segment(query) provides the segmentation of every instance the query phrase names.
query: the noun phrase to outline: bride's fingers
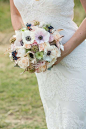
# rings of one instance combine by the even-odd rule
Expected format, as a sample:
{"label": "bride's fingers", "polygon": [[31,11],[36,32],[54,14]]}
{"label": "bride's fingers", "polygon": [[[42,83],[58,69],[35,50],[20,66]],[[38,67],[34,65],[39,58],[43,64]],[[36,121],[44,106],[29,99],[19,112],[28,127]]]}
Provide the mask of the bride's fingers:
{"label": "bride's fingers", "polygon": [[57,64],[58,64],[58,59],[53,65],[53,66]]}
{"label": "bride's fingers", "polygon": [[63,58],[61,57],[59,57],[55,63],[54,62],[53,66],[58,64]]}

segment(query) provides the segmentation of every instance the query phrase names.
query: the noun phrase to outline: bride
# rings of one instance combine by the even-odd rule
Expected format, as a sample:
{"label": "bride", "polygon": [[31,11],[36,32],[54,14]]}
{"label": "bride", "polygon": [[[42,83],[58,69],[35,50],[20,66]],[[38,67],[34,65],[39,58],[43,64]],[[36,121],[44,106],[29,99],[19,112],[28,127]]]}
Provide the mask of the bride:
{"label": "bride", "polygon": [[[86,41],[85,43],[86,35],[86,20],[85,18],[78,29],[77,25],[73,22],[73,14],[74,0],[10,0],[11,11],[11,15],[12,23],[14,30],[16,30],[20,29],[22,24],[25,24],[34,20],[47,22],[51,23],[54,28],[57,29],[62,29],[64,30],[59,33],[64,36],[62,43],[64,46],[65,51],[62,52],[62,56],[58,58],[58,59],[53,68],[52,68],[50,72],[49,70],[43,73],[36,73],[37,79],[38,80],[39,90],[44,109],[46,118],[47,128],[50,129],[86,129]],[[86,0],[81,0],[81,2],[86,12]]]}

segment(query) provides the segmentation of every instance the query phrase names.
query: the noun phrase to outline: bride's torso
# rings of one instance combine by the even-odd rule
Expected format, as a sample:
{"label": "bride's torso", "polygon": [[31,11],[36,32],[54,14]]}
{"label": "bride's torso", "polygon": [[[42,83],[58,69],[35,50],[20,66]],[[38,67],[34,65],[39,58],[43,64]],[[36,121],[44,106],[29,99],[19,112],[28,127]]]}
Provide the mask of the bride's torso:
{"label": "bride's torso", "polygon": [[51,23],[55,28],[56,29],[65,29],[61,32],[60,33],[65,36],[64,37],[62,41],[63,44],[67,42],[75,32],[77,30],[77,26],[73,21],[73,15],[74,1],[72,0],[37,0],[39,1],[35,0],[14,0],[14,3],[20,13],[24,23],[25,25],[28,22],[35,20],[47,22]]}

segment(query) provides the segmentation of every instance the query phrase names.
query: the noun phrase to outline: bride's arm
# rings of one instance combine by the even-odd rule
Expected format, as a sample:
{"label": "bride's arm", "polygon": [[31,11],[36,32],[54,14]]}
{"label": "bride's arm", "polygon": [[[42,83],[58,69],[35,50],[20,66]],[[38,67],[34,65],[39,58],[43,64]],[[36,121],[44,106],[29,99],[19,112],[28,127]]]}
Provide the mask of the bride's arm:
{"label": "bride's arm", "polygon": [[11,12],[11,17],[12,25],[15,31],[16,30],[17,30],[21,28],[23,24],[22,18],[21,17],[17,9],[14,4],[13,0],[10,0],[10,4]]}
{"label": "bride's arm", "polygon": [[68,42],[65,44],[64,45],[65,50],[62,54],[62,56],[65,56],[69,54],[80,44],[86,39],[86,18],[85,18],[78,29]]}
{"label": "bride's arm", "polygon": [[[86,17],[81,24],[78,29],[68,42],[64,44],[64,51],[62,51],[62,56],[58,58],[57,62],[54,64],[58,64],[63,58],[69,54],[80,44],[86,39]],[[86,0],[80,0],[82,4],[83,8],[84,7],[86,13]]]}

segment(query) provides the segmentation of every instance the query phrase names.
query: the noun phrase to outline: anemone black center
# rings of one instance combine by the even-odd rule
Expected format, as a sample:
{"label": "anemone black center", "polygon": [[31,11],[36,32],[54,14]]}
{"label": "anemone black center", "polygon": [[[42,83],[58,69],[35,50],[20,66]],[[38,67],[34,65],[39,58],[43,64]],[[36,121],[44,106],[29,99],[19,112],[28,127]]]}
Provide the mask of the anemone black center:
{"label": "anemone black center", "polygon": [[47,53],[48,57],[51,53],[51,51],[48,51]]}
{"label": "anemone black center", "polygon": [[29,53],[29,56],[32,58],[34,58],[34,55],[31,53]]}
{"label": "anemone black center", "polygon": [[27,36],[26,39],[27,41],[31,41],[31,37],[29,36]]}
{"label": "anemone black center", "polygon": [[44,39],[43,38],[43,36],[41,35],[37,38],[40,40]]}

